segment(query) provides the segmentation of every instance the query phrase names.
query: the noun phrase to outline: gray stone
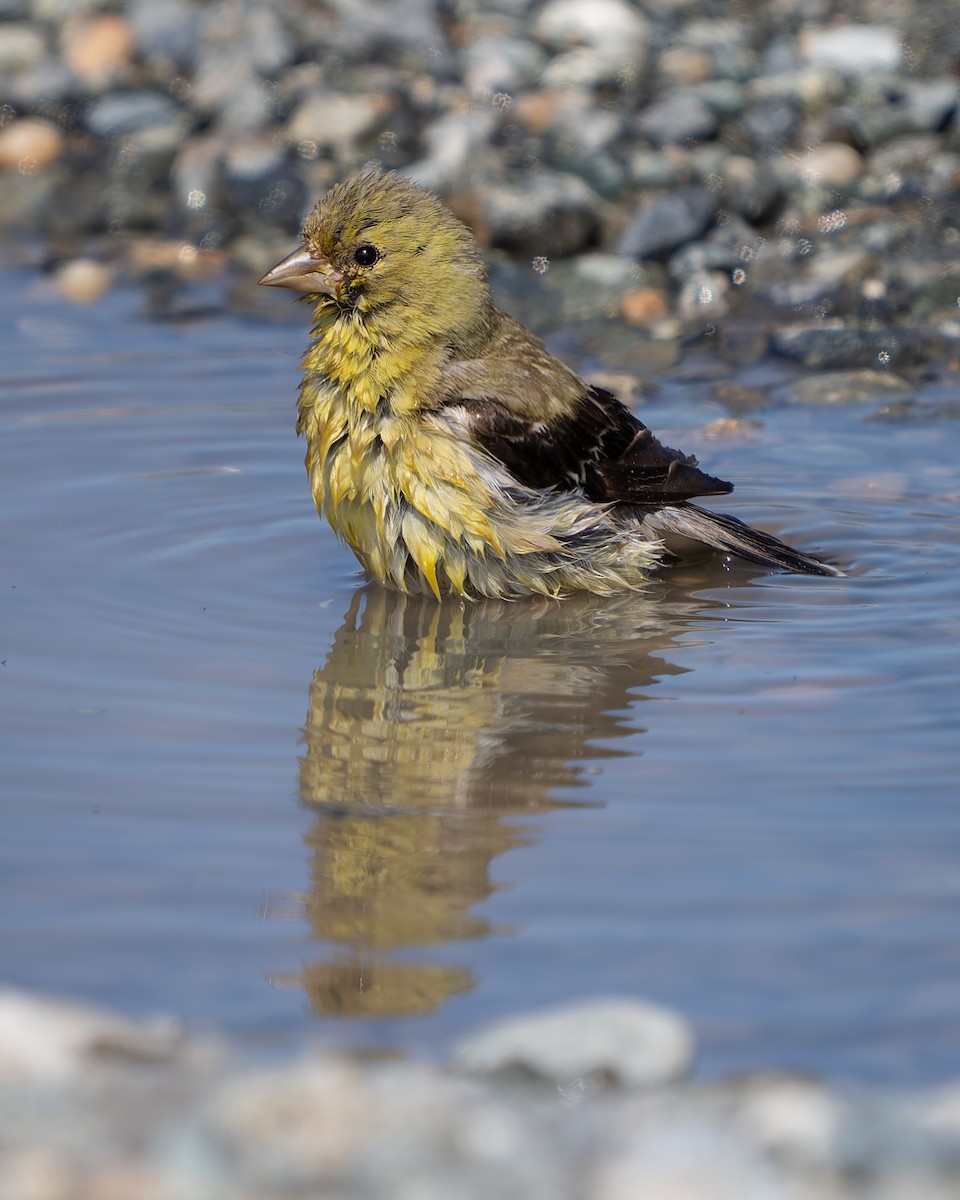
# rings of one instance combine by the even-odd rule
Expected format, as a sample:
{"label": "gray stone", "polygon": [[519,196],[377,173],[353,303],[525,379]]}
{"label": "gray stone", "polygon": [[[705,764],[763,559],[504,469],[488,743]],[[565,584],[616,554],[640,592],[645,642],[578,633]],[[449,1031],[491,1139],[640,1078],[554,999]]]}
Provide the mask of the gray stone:
{"label": "gray stone", "polygon": [[716,134],[719,122],[713,110],[695,95],[683,90],[668,95],[647,108],[640,116],[636,124],[638,133],[657,146],[677,144],[711,138]]}
{"label": "gray stone", "polygon": [[852,289],[855,294],[859,294],[859,285],[874,266],[874,257],[868,251],[854,247],[842,250],[826,247],[818,254],[800,260],[800,265],[763,288],[763,293],[776,305],[786,308],[817,304],[828,299],[835,300],[843,289]]}
{"label": "gray stone", "polygon": [[896,367],[921,362],[928,356],[925,341],[913,332],[871,325],[865,326],[839,319],[785,325],[774,333],[772,343],[774,350],[785,357],[801,362],[808,367],[821,370],[866,366]]}
{"label": "gray stone", "polygon": [[718,206],[716,195],[707,188],[692,185],[676,189],[673,193],[656,200],[640,212],[631,222],[621,236],[617,248],[617,253],[638,259],[651,258],[666,254],[702,235],[715,220]]}
{"label": "gray stone", "polygon": [[476,39],[465,48],[461,56],[464,80],[472,94],[511,94],[535,81],[545,65],[546,57],[541,48],[528,40],[514,37],[490,37]]}
{"label": "gray stone", "polygon": [[891,372],[865,368],[843,371],[831,371],[818,373],[792,383],[784,389],[784,396],[793,403],[835,405],[884,400],[902,399],[912,395],[914,388],[907,380]]}
{"label": "gray stone", "polygon": [[13,22],[9,24],[0,24],[0,74],[16,73],[37,65],[44,59],[47,53],[46,42],[41,32],[29,24]]}
{"label": "gray stone", "polygon": [[599,199],[583,181],[572,175],[543,171],[514,182],[488,185],[480,191],[479,196],[483,217],[491,244],[511,251],[544,258],[561,257],[582,251],[597,239],[600,228]]}
{"label": "gray stone", "polygon": [[84,114],[84,124],[89,131],[99,137],[108,138],[137,131],[151,126],[176,125],[184,121],[184,114],[176,102],[171,97],[159,92],[143,90],[109,93],[90,102]]}
{"label": "gray stone", "polygon": [[941,132],[955,118],[960,108],[960,85],[952,79],[940,79],[928,81],[907,80],[905,102],[913,129],[917,132]]}
{"label": "gray stone", "polygon": [[686,1074],[692,1062],[694,1041],[691,1029],[683,1019],[671,1011],[629,999],[589,999],[578,1004],[506,1019],[463,1039],[454,1050],[454,1062],[464,1070],[485,1073],[517,1068],[566,1087],[579,1081],[610,1078],[626,1086],[643,1087],[674,1081]]}
{"label": "gray stone", "polygon": [[467,112],[451,111],[440,117],[430,125],[424,137],[427,152],[424,157],[405,167],[402,172],[430,190],[444,190],[474,167],[485,151],[497,122],[496,113],[491,109]]}
{"label": "gray stone", "polygon": [[199,37],[200,23],[198,8],[185,0],[164,0],[163,4],[152,0],[130,0],[126,7],[126,16],[132,27],[138,48],[147,59],[165,59],[182,67],[194,66],[200,51]]}

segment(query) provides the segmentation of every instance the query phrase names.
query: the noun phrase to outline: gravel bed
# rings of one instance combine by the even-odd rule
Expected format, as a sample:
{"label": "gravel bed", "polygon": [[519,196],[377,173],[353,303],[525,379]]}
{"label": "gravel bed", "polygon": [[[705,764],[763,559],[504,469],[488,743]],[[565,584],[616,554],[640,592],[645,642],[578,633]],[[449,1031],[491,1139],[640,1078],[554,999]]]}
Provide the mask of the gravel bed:
{"label": "gravel bed", "polygon": [[784,355],[814,370],[916,371],[955,361],[960,341],[960,44],[954,0],[828,3],[824,0],[782,0],[766,5],[685,0],[544,0],[225,0],[214,4],[179,0],[0,0],[0,238],[15,259],[36,262],[75,303],[94,302],[117,276],[142,279],[155,308],[174,307],[180,293],[214,281],[218,302],[279,316],[278,299],[257,294],[253,280],[288,250],[306,211],[329,184],[372,161],[408,173],[441,194],[478,234],[510,299],[537,328],[600,317],[659,340],[733,339],[738,356]]}

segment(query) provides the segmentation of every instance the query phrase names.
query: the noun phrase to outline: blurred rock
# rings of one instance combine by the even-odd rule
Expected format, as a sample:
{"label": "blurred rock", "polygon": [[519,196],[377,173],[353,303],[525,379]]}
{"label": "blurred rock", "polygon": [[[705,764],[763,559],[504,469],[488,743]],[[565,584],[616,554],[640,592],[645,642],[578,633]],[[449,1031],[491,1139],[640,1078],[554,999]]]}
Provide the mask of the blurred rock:
{"label": "blurred rock", "polygon": [[176,101],[160,92],[144,90],[132,90],[107,94],[94,100],[87,106],[84,116],[84,124],[89,131],[99,137],[108,138],[141,130],[150,127],[163,126],[181,129],[185,116]]}
{"label": "blurred rock", "polygon": [[785,357],[799,361],[809,368],[820,370],[865,366],[898,367],[923,361],[927,350],[919,339],[903,336],[899,330],[860,325],[838,319],[784,326],[773,333],[772,344],[774,350]]}
{"label": "blurred rock", "polygon": [[626,293],[622,298],[621,311],[624,319],[628,324],[644,326],[654,324],[669,315],[670,307],[668,297],[660,288],[647,287]]}
{"label": "blurred rock", "polygon": [[[367,1061],[311,1051],[255,1064],[238,1046],[226,1052],[199,1039],[171,1039],[150,1024],[9,991],[0,995],[0,1194],[7,1200],[275,1200],[463,1197],[467,1200],[581,1200],[954,1200],[960,1184],[960,1084],[907,1091],[852,1089],[778,1072],[697,1084],[677,1080],[689,1065],[692,1040],[687,1024],[673,1014],[632,1001],[594,1001],[500,1023],[499,1048],[493,1030],[463,1039],[458,1070],[416,1061]],[[854,478],[850,493],[901,499],[910,483],[904,477]],[[719,436],[756,436],[754,422],[724,422]]]}
{"label": "blurred rock", "polygon": [[860,403],[869,401],[903,399],[913,394],[914,388],[907,380],[891,372],[872,369],[823,372],[791,383],[785,390],[785,395],[791,402],[805,404],[837,404]]}
{"label": "blurred rock", "polygon": [[168,1060],[179,1052],[183,1035],[176,1024],[165,1018],[141,1021],[129,1020],[113,1013],[74,1003],[47,999],[28,993],[5,989],[0,991],[0,1078],[66,1080],[85,1070],[98,1059],[102,1061],[114,1057],[150,1062]]}
{"label": "blurred rock", "polygon": [[113,14],[77,17],[66,22],[61,31],[61,46],[64,59],[72,71],[88,86],[99,91],[111,81],[122,78],[128,73],[134,45],[133,30],[123,17]]}
{"label": "blurred rock", "polygon": [[569,1006],[508,1019],[463,1039],[454,1050],[454,1062],[463,1069],[485,1073],[519,1068],[565,1088],[583,1081],[611,1079],[626,1086],[643,1087],[679,1079],[687,1072],[692,1061],[694,1043],[691,1028],[678,1016],[668,1010],[630,1000],[616,999],[596,999]]}
{"label": "blurred rock", "polygon": [[59,159],[64,152],[65,140],[62,132],[58,126],[44,119],[27,117],[12,122],[0,130],[0,168],[15,169],[27,174],[40,170]]}
{"label": "blurred rock", "polygon": [[544,68],[546,57],[542,49],[530,41],[516,37],[483,37],[467,45],[462,54],[464,81],[471,94],[492,96],[503,93],[509,97],[518,90],[534,83]]}
{"label": "blurred rock", "polygon": [[245,213],[256,214],[257,219],[288,227],[296,226],[306,211],[308,199],[304,180],[295,173],[282,150],[272,139],[251,138],[240,141],[230,140],[225,147],[222,160],[223,189],[230,206]]}
{"label": "blurred rock", "polygon": [[900,67],[902,59],[901,35],[891,26],[847,24],[828,28],[807,28],[798,36],[798,48],[801,56],[814,65],[836,68],[846,73],[858,75],[894,71]]}
{"label": "blurred rock", "polygon": [[7,24],[0,23],[0,73],[4,75],[23,71],[40,63],[46,55],[47,50],[45,38],[41,32],[29,24],[12,22]]}
{"label": "blurred rock", "polygon": [[438,119],[430,126],[425,135],[427,155],[404,168],[403,172],[428,189],[440,191],[465,175],[484,153],[496,123],[494,111],[452,112]]}
{"label": "blurred rock", "polygon": [[129,0],[126,9],[126,17],[130,24],[136,44],[149,61],[168,62],[180,69],[190,69],[195,63],[200,52],[200,11],[187,0],[163,0],[162,4],[154,0]]}
{"label": "blurred rock", "polygon": [[726,273],[718,271],[695,271],[686,278],[678,296],[678,309],[681,316],[690,321],[714,321],[725,315],[729,310],[730,277]]}
{"label": "blurred rock", "polygon": [[392,105],[388,97],[376,94],[346,94],[319,90],[306,96],[294,112],[285,128],[285,136],[291,145],[296,146],[301,143],[308,143],[320,149],[347,146],[370,133],[391,109]]}
{"label": "blurred rock", "polygon": [[845,250],[824,249],[820,254],[804,258],[802,265],[762,288],[761,293],[782,308],[797,308],[804,305],[815,305],[827,300],[834,302],[841,300],[844,289],[856,294],[862,281],[873,268],[875,258],[863,249],[850,248]]}
{"label": "blurred rock", "polygon": [[105,293],[113,283],[114,273],[109,267],[92,259],[78,258],[64,264],[53,273],[52,282],[59,292],[74,304],[85,305],[96,303]]}
{"label": "blurred rock", "polygon": [[540,11],[533,28],[534,35],[558,54],[544,69],[543,81],[550,86],[596,85],[607,82],[633,84],[643,77],[646,67],[647,47],[650,31],[646,19],[633,7],[620,0],[592,0],[588,5],[576,0],[550,0]]}
{"label": "blurred rock", "polygon": [[670,252],[701,235],[715,221],[717,210],[717,198],[708,188],[688,186],[677,189],[671,194],[654,201],[641,211],[624,230],[617,245],[617,253],[639,259],[654,258]]}
{"label": "blurred rock", "polygon": [[482,218],[490,244],[518,254],[528,254],[550,258],[574,254],[593,244],[599,235],[600,223],[597,198],[583,182],[575,177],[548,172],[538,172],[514,183],[492,184],[483,188],[479,196]]}
{"label": "blurred rock", "polygon": [[854,148],[844,143],[826,142],[818,146],[813,147],[800,157],[796,164],[800,176],[808,182],[829,188],[848,188],[864,171],[864,161]]}
{"label": "blurred rock", "polygon": [[686,45],[679,45],[664,50],[659,59],[659,68],[663,77],[676,85],[681,87],[702,82],[711,78],[713,74],[713,67],[711,56],[703,49]]}
{"label": "blurred rock", "polygon": [[643,111],[637,121],[636,128],[639,134],[657,146],[697,141],[713,137],[718,130],[718,121],[713,111],[697,97],[684,91],[678,91],[663,98]]}

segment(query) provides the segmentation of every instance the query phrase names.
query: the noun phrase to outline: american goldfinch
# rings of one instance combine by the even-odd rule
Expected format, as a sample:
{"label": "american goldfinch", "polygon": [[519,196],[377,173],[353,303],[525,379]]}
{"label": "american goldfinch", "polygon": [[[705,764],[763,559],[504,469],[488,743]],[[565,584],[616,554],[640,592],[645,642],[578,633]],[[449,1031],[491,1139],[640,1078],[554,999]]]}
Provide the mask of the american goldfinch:
{"label": "american goldfinch", "polygon": [[314,301],[314,325],[303,365],[297,429],[307,442],[306,465],[316,506],[376,581],[409,593],[505,598],[586,591],[601,595],[639,589],[671,554],[668,543],[690,539],[761,564],[807,574],[832,575],[839,572],[730,517],[691,504],[691,497],[731,492],[732,485],[701,472],[694,458],[665,447],[611,392],[585,383],[522,325],[496,308],[473,234],[434,196],[399,174],[365,171],[330,189],[306,218],[301,245],[260,279],[261,284],[292,288]]}

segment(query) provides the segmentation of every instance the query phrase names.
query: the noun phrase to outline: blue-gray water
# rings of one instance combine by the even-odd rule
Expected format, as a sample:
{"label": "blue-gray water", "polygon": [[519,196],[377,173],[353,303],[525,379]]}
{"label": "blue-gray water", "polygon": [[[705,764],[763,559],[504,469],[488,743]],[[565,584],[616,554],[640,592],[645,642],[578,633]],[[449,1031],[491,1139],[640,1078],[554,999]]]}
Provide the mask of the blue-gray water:
{"label": "blue-gray water", "polygon": [[[841,581],[786,577],[708,562],[670,574],[641,599],[502,606],[408,601],[364,585],[354,562],[312,511],[292,420],[297,363],[307,324],[200,314],[179,323],[138,316],[136,294],[119,290],[90,311],[65,308],[36,276],[9,272],[0,286],[0,981],[85,998],[135,1012],[166,1010],[269,1050],[313,1035],[333,1043],[441,1053],[452,1037],[483,1019],[592,993],[625,993],[674,1004],[697,1024],[704,1074],[763,1065],[805,1068],[835,1077],[912,1081],[960,1074],[960,731],[958,725],[960,618],[960,421],[947,419],[875,420],[876,405],[766,407],[754,434],[711,440],[703,430],[722,413],[703,380],[669,375],[642,414],[667,443],[698,453],[709,471],[739,483],[725,508],[850,567]],[[952,394],[942,383],[921,396],[935,404]]]}

